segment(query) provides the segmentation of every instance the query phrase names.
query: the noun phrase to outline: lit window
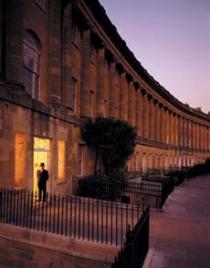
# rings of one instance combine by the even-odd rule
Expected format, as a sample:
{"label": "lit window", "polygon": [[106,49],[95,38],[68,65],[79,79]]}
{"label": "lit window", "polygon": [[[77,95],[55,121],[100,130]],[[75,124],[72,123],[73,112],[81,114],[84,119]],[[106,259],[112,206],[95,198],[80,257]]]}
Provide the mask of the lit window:
{"label": "lit window", "polygon": [[78,81],[74,78],[72,76],[72,107],[73,113],[76,113],[77,111],[77,97],[78,91],[77,93],[78,89]]}
{"label": "lit window", "polygon": [[72,41],[78,46],[80,45],[81,35],[81,33],[77,24],[73,23],[72,24]]}
{"label": "lit window", "polygon": [[23,67],[24,73],[24,83],[26,91],[32,96],[32,98],[38,99],[39,97],[39,86],[40,82],[39,67],[40,49],[40,45],[39,41],[33,33],[29,31],[25,31],[24,35],[23,44],[23,53],[24,69]]}
{"label": "lit window", "polygon": [[65,155],[66,157],[65,150],[66,150],[65,141],[63,140],[59,140],[58,143],[58,180],[59,182],[63,182],[65,179]]}
{"label": "lit window", "polygon": [[26,176],[25,171],[26,173],[26,147],[27,143],[26,139],[26,135],[21,133],[16,133],[15,138],[15,187],[24,187]]}
{"label": "lit window", "polygon": [[85,145],[81,144],[79,144],[78,151],[78,175],[80,176],[84,175],[83,172],[84,155],[84,151]]}
{"label": "lit window", "polygon": [[47,2],[49,1],[46,0],[34,0],[37,5],[45,12],[47,12],[47,8],[48,4]]}

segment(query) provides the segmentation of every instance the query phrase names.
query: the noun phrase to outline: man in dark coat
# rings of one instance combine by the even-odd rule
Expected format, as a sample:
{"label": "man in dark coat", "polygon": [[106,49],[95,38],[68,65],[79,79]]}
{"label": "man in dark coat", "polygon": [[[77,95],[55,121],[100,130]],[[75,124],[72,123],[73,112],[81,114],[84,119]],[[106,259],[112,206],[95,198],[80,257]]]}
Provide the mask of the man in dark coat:
{"label": "man in dark coat", "polygon": [[46,199],[46,187],[47,181],[49,177],[49,175],[48,171],[44,168],[45,166],[45,164],[43,163],[40,164],[41,169],[37,171],[38,183],[39,197],[39,201],[43,200],[44,203]]}

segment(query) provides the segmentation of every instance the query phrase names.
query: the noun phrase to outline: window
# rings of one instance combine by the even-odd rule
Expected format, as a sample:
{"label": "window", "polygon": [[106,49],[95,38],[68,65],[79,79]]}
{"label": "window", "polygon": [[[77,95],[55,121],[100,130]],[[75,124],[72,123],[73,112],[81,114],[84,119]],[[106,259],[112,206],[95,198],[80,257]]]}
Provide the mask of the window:
{"label": "window", "polygon": [[47,12],[48,2],[47,0],[34,0],[35,3],[45,12]]}
{"label": "window", "polygon": [[73,22],[72,25],[72,41],[78,46],[80,45],[81,35],[81,33],[78,25]]}
{"label": "window", "polygon": [[90,93],[90,116],[93,117],[94,115],[94,93],[92,90]]}
{"label": "window", "polygon": [[84,157],[84,153],[85,145],[83,144],[79,144],[78,151],[78,175],[81,176],[83,175],[83,169]]}
{"label": "window", "polygon": [[40,45],[39,41],[35,35],[30,31],[25,31],[24,35],[23,44],[23,58],[24,64],[23,68],[24,76],[24,83],[26,91],[33,97],[31,98],[38,99],[39,97],[40,77],[39,72],[39,68],[40,62],[39,64],[40,54]]}
{"label": "window", "polygon": [[21,133],[16,133],[15,136],[15,187],[24,187],[26,176],[25,171],[26,173],[26,160],[27,162],[26,155],[26,148],[27,144],[26,135]]}
{"label": "window", "polygon": [[66,146],[65,141],[63,140],[59,140],[58,143],[58,181],[61,182],[65,181],[65,160],[66,152],[65,154]]}
{"label": "window", "polygon": [[78,89],[78,81],[74,78],[72,76],[72,109],[73,113],[76,113],[77,111],[77,97],[78,91],[77,93]]}

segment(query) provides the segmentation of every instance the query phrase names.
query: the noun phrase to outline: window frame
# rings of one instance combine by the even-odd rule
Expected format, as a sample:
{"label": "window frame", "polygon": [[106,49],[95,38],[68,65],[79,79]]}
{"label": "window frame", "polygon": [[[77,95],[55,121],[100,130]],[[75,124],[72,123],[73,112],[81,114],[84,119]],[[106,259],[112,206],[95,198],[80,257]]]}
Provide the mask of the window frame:
{"label": "window frame", "polygon": [[[39,100],[40,94],[40,65],[41,49],[40,42],[38,38],[32,31],[26,29],[25,34],[28,35],[30,39],[31,38],[34,43],[34,46],[30,43],[24,38],[23,39],[23,67],[24,83],[26,91],[27,92],[30,94],[33,99],[35,99]],[[33,51],[34,55],[36,55],[37,63],[37,70],[36,72],[33,68],[29,68],[26,63],[25,60],[26,55],[25,54],[26,50]],[[27,87],[27,82],[25,78],[25,72],[27,72],[31,74],[32,76],[30,83],[31,83],[31,87],[29,90]],[[34,78],[37,82],[37,85],[34,84],[33,80]],[[33,61],[35,61],[35,57],[31,59],[33,59]]]}

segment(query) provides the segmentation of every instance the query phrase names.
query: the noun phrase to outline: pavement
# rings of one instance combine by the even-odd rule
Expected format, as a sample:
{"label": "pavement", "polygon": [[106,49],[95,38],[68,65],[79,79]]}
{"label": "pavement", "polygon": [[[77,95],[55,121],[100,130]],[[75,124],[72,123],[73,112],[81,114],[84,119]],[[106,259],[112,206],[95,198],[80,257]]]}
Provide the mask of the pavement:
{"label": "pavement", "polygon": [[189,180],[178,186],[175,190],[169,197],[162,210],[151,210],[150,231],[150,248],[143,268],[210,268],[210,175],[198,177]]}

